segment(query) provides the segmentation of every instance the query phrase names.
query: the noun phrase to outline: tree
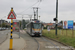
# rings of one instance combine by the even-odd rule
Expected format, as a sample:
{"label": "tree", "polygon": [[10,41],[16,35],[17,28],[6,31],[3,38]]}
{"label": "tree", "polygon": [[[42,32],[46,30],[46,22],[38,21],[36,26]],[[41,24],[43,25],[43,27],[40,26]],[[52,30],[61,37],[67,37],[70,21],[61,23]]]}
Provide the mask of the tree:
{"label": "tree", "polygon": [[61,23],[63,23],[63,21],[58,22]]}
{"label": "tree", "polygon": [[0,27],[6,27],[7,28],[11,26],[4,23],[2,23],[1,25],[0,23]]}
{"label": "tree", "polygon": [[6,27],[6,24],[4,23],[2,23],[2,27]]}
{"label": "tree", "polygon": [[20,29],[21,27],[21,23],[22,25],[21,21],[19,21],[20,25]]}
{"label": "tree", "polygon": [[23,29],[24,29],[26,24],[24,19],[23,21]]}

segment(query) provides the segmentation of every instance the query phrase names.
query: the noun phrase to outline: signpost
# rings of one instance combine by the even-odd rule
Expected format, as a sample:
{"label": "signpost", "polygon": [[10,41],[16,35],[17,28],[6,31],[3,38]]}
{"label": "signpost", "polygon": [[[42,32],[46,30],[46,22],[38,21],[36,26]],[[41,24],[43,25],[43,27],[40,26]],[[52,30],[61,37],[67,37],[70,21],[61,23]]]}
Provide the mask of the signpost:
{"label": "signpost", "polygon": [[67,21],[63,21],[63,29],[66,29],[66,37],[67,35],[67,29],[71,29],[72,31],[72,38],[74,36],[73,27],[73,20],[69,20]]}
{"label": "signpost", "polygon": [[12,45],[13,47],[13,40],[12,36],[13,28],[13,19],[16,19],[15,12],[14,13],[13,8],[11,8],[11,10],[7,18],[7,19],[11,19],[11,32],[10,39],[10,43],[9,50],[13,50]]}
{"label": "signpost", "polygon": [[68,21],[68,29],[73,29],[73,20],[69,20],[71,21]]}
{"label": "signpost", "polygon": [[68,29],[68,22],[67,21],[63,21],[63,29]]}
{"label": "signpost", "polygon": [[13,22],[13,31],[19,32],[19,28],[20,30],[19,26],[19,22]]}
{"label": "signpost", "polygon": [[50,27],[49,26],[47,28],[49,34],[50,30]]}
{"label": "signpost", "polygon": [[73,29],[73,20],[68,20],[70,21],[63,21],[63,29]]}
{"label": "signpost", "polygon": [[[17,32],[15,33],[19,34],[19,39],[20,37],[20,24],[19,20],[13,20],[13,32]],[[13,38],[14,38],[14,37],[13,36]]]}

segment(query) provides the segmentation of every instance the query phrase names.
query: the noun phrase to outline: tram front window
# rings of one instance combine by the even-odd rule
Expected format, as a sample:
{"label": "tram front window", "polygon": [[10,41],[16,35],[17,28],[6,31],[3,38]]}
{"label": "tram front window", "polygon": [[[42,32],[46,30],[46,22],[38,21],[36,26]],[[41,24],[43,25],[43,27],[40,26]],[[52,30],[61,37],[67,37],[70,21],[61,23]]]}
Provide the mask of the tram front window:
{"label": "tram front window", "polygon": [[39,23],[33,23],[33,28],[36,29],[40,29],[41,28],[41,24]]}

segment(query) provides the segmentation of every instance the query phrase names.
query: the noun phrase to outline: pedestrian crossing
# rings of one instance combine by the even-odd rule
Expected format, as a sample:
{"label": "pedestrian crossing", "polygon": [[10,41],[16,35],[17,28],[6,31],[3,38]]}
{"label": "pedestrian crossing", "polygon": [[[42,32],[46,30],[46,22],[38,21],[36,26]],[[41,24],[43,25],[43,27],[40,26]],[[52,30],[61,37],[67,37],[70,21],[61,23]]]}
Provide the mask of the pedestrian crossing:
{"label": "pedestrian crossing", "polygon": [[20,33],[25,34],[23,33],[27,33],[23,30],[20,30]]}

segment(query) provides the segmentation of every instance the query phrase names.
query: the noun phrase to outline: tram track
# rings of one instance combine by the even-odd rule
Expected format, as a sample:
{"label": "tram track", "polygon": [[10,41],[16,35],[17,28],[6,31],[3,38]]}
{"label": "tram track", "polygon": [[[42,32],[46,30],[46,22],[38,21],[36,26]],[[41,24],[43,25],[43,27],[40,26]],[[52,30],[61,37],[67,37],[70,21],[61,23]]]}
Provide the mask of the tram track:
{"label": "tram track", "polygon": [[[60,48],[60,47],[64,47],[64,45],[57,42],[48,39],[44,37],[32,37],[37,42],[37,45],[38,45],[37,50],[72,50],[72,49],[68,49],[69,48],[65,49],[65,48]],[[54,46],[55,48],[47,48],[48,49],[44,48],[45,46]],[[66,45],[65,47],[67,47]],[[43,43],[41,44],[41,43]],[[42,45],[43,44],[43,45]]]}
{"label": "tram track", "polygon": [[[52,42],[51,41],[46,39],[42,37],[40,37],[44,40],[45,40],[50,43],[54,46],[56,47],[58,45],[56,45]],[[58,48],[56,48],[56,50],[61,50]]]}
{"label": "tram track", "polygon": [[[42,36],[41,37],[31,37],[30,35],[29,37],[31,37],[31,39],[35,42],[35,44],[32,42],[31,43],[34,44],[35,46],[34,48],[35,48],[35,50],[71,50],[71,49],[65,49],[65,48],[61,48],[61,47],[68,47],[60,43]],[[54,48],[48,48],[54,46]],[[29,34],[28,34],[29,35]],[[36,45],[35,45],[36,44]],[[32,45],[33,46],[33,45]]]}
{"label": "tram track", "polygon": [[[67,47],[68,48],[70,49],[68,50],[75,50],[73,47],[63,43],[54,39],[53,39],[43,36],[45,39],[50,39],[47,41],[53,41],[58,43],[62,45]],[[60,48],[59,50],[61,50]],[[56,44],[56,46],[57,46],[57,45]]]}
{"label": "tram track", "polygon": [[37,50],[40,50],[40,45],[38,41],[34,38],[33,39],[37,42],[38,46]]}
{"label": "tram track", "polygon": [[[56,45],[50,41],[42,37],[31,37],[37,42],[38,48],[37,46],[37,50],[41,50],[42,49],[43,50],[43,48],[40,43],[42,40],[42,42],[44,45],[48,45],[49,47],[49,44],[47,43],[49,43],[56,47]],[[57,50],[61,50],[58,48],[54,49],[56,48],[53,49]],[[49,50],[48,48],[47,50]]]}

